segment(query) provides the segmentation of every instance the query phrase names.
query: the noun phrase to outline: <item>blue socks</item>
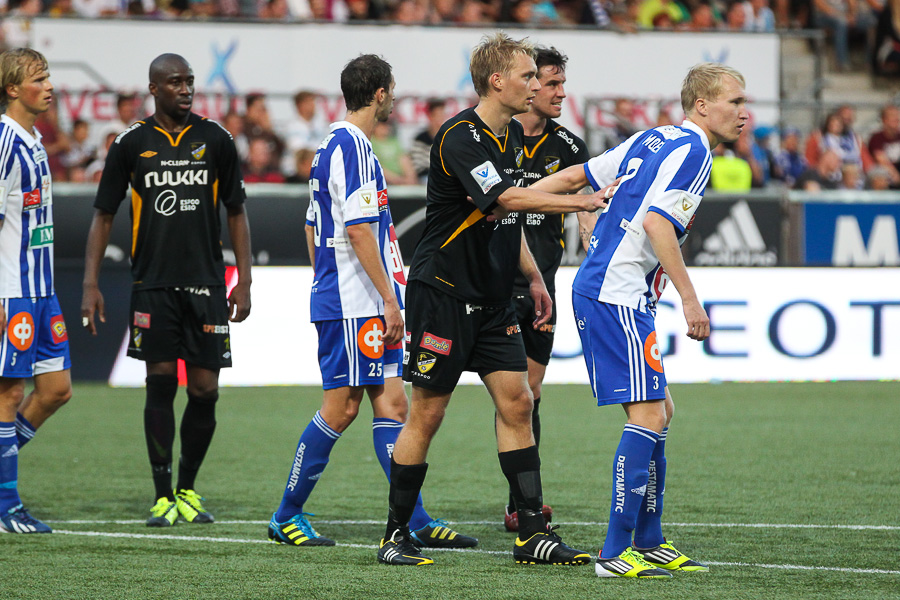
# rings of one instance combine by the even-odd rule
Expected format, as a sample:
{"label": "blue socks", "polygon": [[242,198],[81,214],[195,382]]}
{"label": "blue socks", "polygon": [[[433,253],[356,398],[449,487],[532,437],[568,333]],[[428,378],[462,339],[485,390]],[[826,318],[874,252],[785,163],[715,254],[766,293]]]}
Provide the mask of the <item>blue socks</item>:
{"label": "blue socks", "polygon": [[318,411],[301,436],[281,503],[275,514],[275,519],[279,522],[284,522],[294,516],[303,512],[303,506],[328,463],[330,453],[335,443],[341,435],[329,427]]}
{"label": "blue socks", "polygon": [[649,478],[649,464],[660,435],[649,429],[631,424],[626,424],[615,456],[613,468],[613,489],[609,524],[605,541],[600,556],[604,559],[610,559],[619,555],[628,547],[632,545],[632,536],[645,495]]}
{"label": "blue socks", "polygon": [[18,447],[15,424],[14,422],[0,422],[0,513],[5,513],[21,503],[17,489],[18,457]]}
{"label": "blue socks", "polygon": [[25,444],[33,438],[36,432],[34,427],[21,413],[17,413],[16,417],[15,426],[19,451],[23,448]]}
{"label": "blue socks", "polygon": [[666,469],[665,446],[668,428],[664,428],[660,435],[649,464],[649,476],[646,493],[638,515],[634,536],[634,546],[638,548],[647,549],[656,547],[665,542],[661,528],[661,520],[665,488],[665,477]]}
{"label": "blue socks", "polygon": [[[390,462],[396,440],[404,424],[388,418],[373,418],[373,438],[376,456],[386,475],[390,481]],[[428,525],[432,520],[424,509],[421,494],[419,494],[409,524],[410,531],[414,531]]]}

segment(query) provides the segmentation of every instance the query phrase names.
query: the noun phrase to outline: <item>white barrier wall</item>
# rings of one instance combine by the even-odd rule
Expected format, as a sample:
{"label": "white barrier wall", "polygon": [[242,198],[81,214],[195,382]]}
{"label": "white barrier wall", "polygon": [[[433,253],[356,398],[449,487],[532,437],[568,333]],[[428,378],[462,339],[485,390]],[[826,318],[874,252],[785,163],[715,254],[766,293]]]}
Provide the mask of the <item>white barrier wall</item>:
{"label": "white barrier wall", "polygon": [[[289,95],[303,88],[340,96],[339,74],[346,62],[362,53],[378,53],[393,65],[398,96],[474,96],[468,71],[469,52],[490,29],[393,26],[348,26],[325,24],[244,24],[159,21],[79,20],[37,18],[32,22],[32,45],[49,58],[53,82],[64,89],[85,90],[99,89],[101,81],[113,89],[147,90],[149,62],[164,51],[185,56],[195,69],[197,92],[243,94],[253,91]],[[623,96],[678,99],[683,76],[691,65],[705,61],[724,62],[745,74],[749,97],[769,105],[756,109],[758,122],[776,124],[780,69],[778,36],[771,34],[656,32],[633,34],[580,30],[509,30],[514,37],[528,36],[537,43],[556,46],[569,56],[567,91],[570,97],[562,122],[579,132],[583,100],[590,96]],[[115,108],[109,97],[86,96],[69,99],[63,118],[110,119]],[[401,124],[424,116],[404,113],[421,110],[421,105],[399,103],[396,116]],[[219,118],[228,106],[207,104],[200,98],[195,110],[213,118]],[[272,103],[275,121],[293,118],[293,109],[286,102]],[[326,107],[332,120],[342,117],[339,107]]]}
{"label": "white barrier wall", "polygon": [[[676,289],[667,289],[657,315],[658,335],[667,377],[673,383],[714,381],[859,380],[900,379],[900,269],[780,268],[694,268],[690,271],[700,298],[709,305],[713,333],[707,343],[694,342],[684,335],[685,327]],[[234,368],[222,370],[221,380],[224,385],[321,384],[317,360],[317,334],[309,319],[309,287],[313,276],[309,267],[262,267],[254,269],[252,316],[244,323],[231,326]],[[577,332],[572,316],[570,290],[576,268],[561,268],[557,281],[559,318],[554,351],[545,382],[552,383],[588,383]],[[112,385],[142,386],[145,375],[143,364],[124,356],[124,346],[110,379]],[[477,375],[465,374],[464,383],[478,383]]]}

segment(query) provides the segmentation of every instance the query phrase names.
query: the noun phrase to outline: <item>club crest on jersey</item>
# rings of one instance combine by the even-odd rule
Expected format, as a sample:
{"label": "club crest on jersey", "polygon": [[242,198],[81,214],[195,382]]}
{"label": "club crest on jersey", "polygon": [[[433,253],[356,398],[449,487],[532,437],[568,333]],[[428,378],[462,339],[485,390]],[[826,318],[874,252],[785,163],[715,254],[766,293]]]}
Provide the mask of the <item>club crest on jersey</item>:
{"label": "club crest on jersey", "polygon": [[514,149],[516,164],[517,167],[521,167],[523,162],[524,156],[524,151],[522,147],[517,147]]}
{"label": "club crest on jersey", "polygon": [[142,332],[138,328],[134,328],[132,337],[135,349],[139,349],[142,341]]}
{"label": "club crest on jersey", "polygon": [[199,161],[204,157],[206,149],[206,142],[195,142],[191,144],[191,154],[194,159]]}
{"label": "club crest on jersey", "polygon": [[156,151],[149,150],[140,154],[139,156],[143,158],[152,158],[152,157],[157,155]]}
{"label": "club crest on jersey", "polygon": [[555,173],[559,169],[560,163],[560,158],[558,157],[549,156],[545,158],[545,172],[549,175]]}
{"label": "club crest on jersey", "polygon": [[436,361],[436,357],[430,353],[424,352],[420,352],[417,356],[417,368],[420,373],[424,374],[430,371],[433,367]]}

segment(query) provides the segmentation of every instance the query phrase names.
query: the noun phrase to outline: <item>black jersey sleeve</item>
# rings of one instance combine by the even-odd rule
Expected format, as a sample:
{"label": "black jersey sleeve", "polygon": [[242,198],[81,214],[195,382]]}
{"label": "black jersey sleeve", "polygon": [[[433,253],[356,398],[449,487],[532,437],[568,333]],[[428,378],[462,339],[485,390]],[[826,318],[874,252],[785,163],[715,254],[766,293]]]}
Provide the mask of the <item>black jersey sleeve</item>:
{"label": "black jersey sleeve", "polygon": [[130,182],[130,177],[135,159],[128,138],[129,131],[119,135],[109,148],[94,204],[94,207],[112,214],[116,213],[121,203],[124,199]]}
{"label": "black jersey sleeve", "polygon": [[221,136],[219,136],[217,158],[217,172],[216,176],[219,183],[218,195],[224,205],[229,206],[236,206],[244,203],[246,199],[246,193],[236,147],[230,134],[219,124],[213,121],[216,127],[221,129]]}
{"label": "black jersey sleeve", "polygon": [[438,151],[442,168],[447,175],[458,178],[462,185],[477,207],[484,213],[491,211],[496,205],[500,195],[515,184],[511,177],[502,169],[489,145],[497,143],[483,131],[479,132],[469,121],[461,121],[445,132],[442,139],[435,142],[440,144]]}

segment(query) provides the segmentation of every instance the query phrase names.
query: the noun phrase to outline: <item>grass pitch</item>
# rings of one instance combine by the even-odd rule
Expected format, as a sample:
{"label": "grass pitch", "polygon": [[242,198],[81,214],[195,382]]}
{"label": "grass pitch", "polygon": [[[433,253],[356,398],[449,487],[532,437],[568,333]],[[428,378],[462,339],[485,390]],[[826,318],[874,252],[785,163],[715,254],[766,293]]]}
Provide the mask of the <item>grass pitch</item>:
{"label": "grass pitch", "polygon": [[[71,403],[45,425],[20,456],[20,493],[33,514],[57,530],[48,536],[0,535],[0,600],[91,599],[375,599],[424,598],[533,599],[553,598],[680,599],[900,599],[900,383],[811,383],[807,384],[739,384],[672,386],[677,412],[667,443],[668,467],[664,531],[686,553],[713,566],[710,573],[679,574],[671,581],[598,580],[590,567],[528,567],[515,565],[511,559],[512,536],[501,527],[506,488],[496,457],[490,401],[482,387],[461,387],[455,394],[443,426],[431,450],[429,474],[423,492],[428,511],[481,541],[474,551],[430,553],[438,564],[423,568],[396,568],[376,564],[375,551],[387,511],[387,483],[372,452],[371,409],[366,406],[336,446],[330,462],[307,507],[319,532],[338,541],[335,548],[291,548],[265,542],[266,523],[279,502],[299,435],[321,403],[318,388],[222,389],[216,437],[196,486],[218,521],[210,526],[184,524],[163,530],[144,527],[153,494],[142,429],[143,390],[113,390],[104,386],[77,384]],[[567,543],[595,554],[603,540],[610,495],[612,457],[625,419],[620,408],[595,406],[585,386],[546,386],[542,400],[544,496]]]}

